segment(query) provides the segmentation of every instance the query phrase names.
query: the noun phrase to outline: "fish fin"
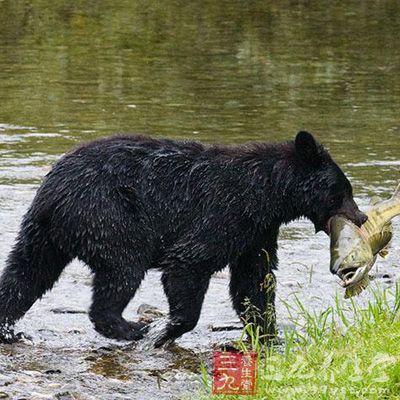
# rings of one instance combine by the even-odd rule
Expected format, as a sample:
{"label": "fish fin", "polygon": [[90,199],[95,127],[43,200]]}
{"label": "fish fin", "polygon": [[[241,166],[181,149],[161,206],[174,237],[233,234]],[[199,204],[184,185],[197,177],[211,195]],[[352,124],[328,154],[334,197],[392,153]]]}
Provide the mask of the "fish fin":
{"label": "fish fin", "polygon": [[392,236],[393,234],[392,229],[392,225],[389,221],[389,223],[385,224],[383,228],[381,233],[382,237],[382,243],[387,243],[381,249],[378,253],[382,258],[386,258],[389,252],[390,246],[392,242]]}
{"label": "fish fin", "polygon": [[358,295],[369,285],[370,281],[369,275],[367,273],[359,282],[352,286],[346,288],[344,298],[347,299]]}
{"label": "fish fin", "polygon": [[369,205],[372,206],[373,206],[381,202],[382,200],[382,198],[378,196],[373,196],[370,200]]}
{"label": "fish fin", "polygon": [[383,258],[385,258],[388,254],[388,253],[391,243],[393,232],[393,230],[391,222],[389,220],[383,227],[380,233],[380,242],[381,242],[383,246],[381,250],[377,253]]}
{"label": "fish fin", "polygon": [[400,197],[400,183],[399,183],[394,192],[392,198],[395,198]]}

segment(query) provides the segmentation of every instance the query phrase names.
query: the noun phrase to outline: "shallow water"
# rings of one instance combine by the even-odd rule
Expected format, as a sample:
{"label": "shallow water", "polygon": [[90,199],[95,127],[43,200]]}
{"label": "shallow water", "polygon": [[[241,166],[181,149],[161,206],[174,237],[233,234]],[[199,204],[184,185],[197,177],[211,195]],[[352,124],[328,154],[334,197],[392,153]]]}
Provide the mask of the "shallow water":
{"label": "shallow water", "polygon": [[[0,0],[0,270],[14,240],[20,222],[42,178],[57,159],[77,143],[116,132],[136,132],[209,142],[240,143],[251,140],[289,140],[300,129],[310,130],[324,143],[352,181],[357,200],[365,207],[371,194],[390,195],[400,177],[400,48],[398,44],[400,26],[398,1],[351,1],[344,3],[278,1],[160,2],[125,0],[67,3],[56,0]],[[66,269],[56,287],[30,310],[17,327],[32,336],[33,343],[0,348],[0,390],[13,398],[41,398],[170,399],[195,391],[198,384],[197,368],[201,357],[208,363],[211,346],[239,337],[241,331],[211,332],[210,325],[237,324],[228,296],[228,274],[224,272],[214,277],[205,302],[201,319],[195,330],[177,341],[178,347],[168,351],[137,349],[107,340],[94,333],[85,313],[90,303],[90,276],[84,265],[74,262]],[[281,300],[290,300],[295,293],[311,308],[320,309],[332,303],[339,286],[329,271],[328,238],[322,234],[314,235],[311,225],[304,220],[282,229],[280,244],[280,269],[278,273],[278,318],[281,323],[288,323],[288,316]],[[126,317],[135,318],[137,307],[143,302],[168,310],[157,272],[151,272],[126,311]],[[399,222],[395,222],[395,239],[388,259],[377,263],[378,274],[387,273],[390,278],[376,278],[376,284],[390,286],[399,274]],[[83,313],[61,314],[50,311],[61,306]],[[356,301],[364,301],[371,296],[367,291]]]}

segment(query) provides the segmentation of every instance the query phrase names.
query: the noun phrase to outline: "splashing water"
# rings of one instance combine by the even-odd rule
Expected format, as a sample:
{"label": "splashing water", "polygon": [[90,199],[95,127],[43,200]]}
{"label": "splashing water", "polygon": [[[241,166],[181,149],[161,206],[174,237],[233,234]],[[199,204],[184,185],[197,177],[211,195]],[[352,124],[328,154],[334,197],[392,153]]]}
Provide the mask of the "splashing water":
{"label": "splashing water", "polygon": [[168,317],[164,317],[153,322],[149,326],[149,331],[146,335],[138,344],[137,349],[144,351],[147,351],[153,349],[158,339],[160,339],[166,328],[168,321]]}

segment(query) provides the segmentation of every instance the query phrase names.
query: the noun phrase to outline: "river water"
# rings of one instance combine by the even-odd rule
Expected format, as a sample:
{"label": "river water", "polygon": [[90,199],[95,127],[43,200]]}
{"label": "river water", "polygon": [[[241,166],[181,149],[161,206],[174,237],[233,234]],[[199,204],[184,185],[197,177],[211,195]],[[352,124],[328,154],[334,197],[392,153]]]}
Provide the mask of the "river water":
{"label": "river water", "polygon": [[[20,221],[44,175],[59,157],[80,142],[118,132],[139,132],[151,135],[216,143],[241,143],[253,140],[281,141],[291,139],[301,129],[310,130],[327,147],[353,183],[356,199],[362,207],[367,205],[369,196],[376,194],[388,197],[400,179],[400,5],[398,1],[329,2],[307,1],[179,1],[107,0],[67,2],[59,0],[0,0],[0,270],[13,243]],[[155,351],[106,340],[94,332],[86,314],[90,301],[91,276],[84,265],[74,261],[65,271],[54,289],[37,302],[16,327],[32,336],[32,342],[0,347],[0,390],[2,396],[17,399],[155,399],[196,398],[200,385],[198,372],[201,358],[209,366],[211,348],[240,336],[240,331],[212,332],[210,326],[238,324],[228,298],[228,272],[223,272],[213,278],[197,329],[178,340],[174,349]],[[289,319],[283,303],[295,294],[311,309],[319,310],[333,303],[336,290],[341,292],[336,279],[329,272],[329,240],[322,232],[315,236],[310,222],[298,221],[282,229],[280,239],[277,306],[279,322],[285,324]],[[157,272],[151,272],[125,313],[128,318],[136,318],[139,304],[149,303],[166,312],[167,308]],[[396,221],[394,242],[388,259],[377,263],[375,284],[385,287],[393,284],[400,269],[400,226]],[[365,301],[372,297],[367,290],[357,301]]]}

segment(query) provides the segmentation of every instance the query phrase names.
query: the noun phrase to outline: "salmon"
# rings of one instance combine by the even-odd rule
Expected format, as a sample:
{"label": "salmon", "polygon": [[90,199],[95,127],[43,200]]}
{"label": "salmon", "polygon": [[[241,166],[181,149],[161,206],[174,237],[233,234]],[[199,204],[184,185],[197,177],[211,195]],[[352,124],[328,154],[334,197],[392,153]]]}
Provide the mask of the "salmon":
{"label": "salmon", "polygon": [[374,265],[378,255],[385,258],[393,235],[391,220],[395,217],[400,215],[400,183],[390,200],[382,200],[375,196],[371,201],[370,206],[365,212],[369,219],[360,227],[357,226],[343,216],[339,215],[332,217],[329,222],[330,234],[330,249],[331,255],[330,266],[331,272],[337,274],[342,280],[341,285],[346,289],[345,294],[345,298],[349,298],[362,292],[368,285],[370,281],[368,273]]}

